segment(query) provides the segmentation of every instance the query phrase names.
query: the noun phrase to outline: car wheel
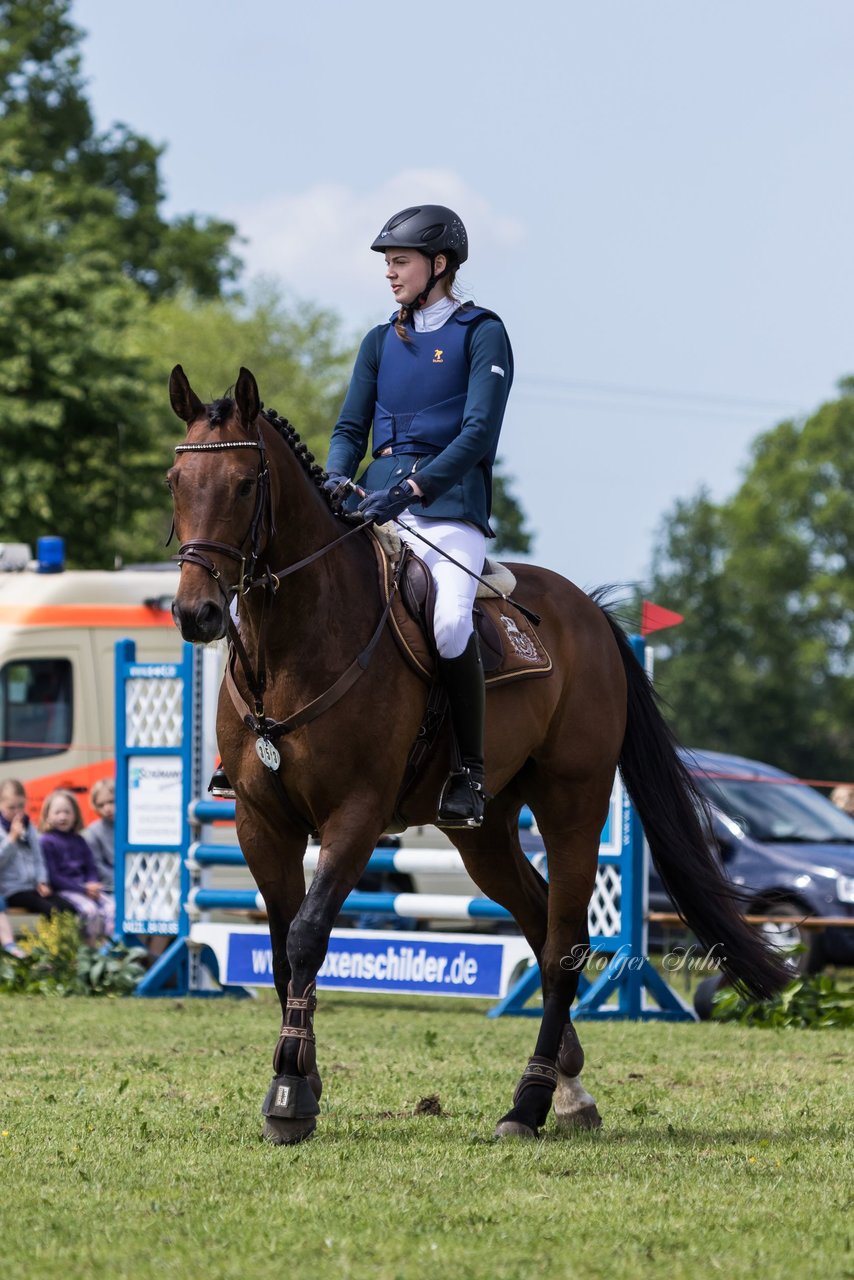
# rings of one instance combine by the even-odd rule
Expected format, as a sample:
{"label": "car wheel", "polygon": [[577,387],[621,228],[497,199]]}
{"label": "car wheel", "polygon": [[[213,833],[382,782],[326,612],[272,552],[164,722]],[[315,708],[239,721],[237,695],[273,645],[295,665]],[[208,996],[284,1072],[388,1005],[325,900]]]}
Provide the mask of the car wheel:
{"label": "car wheel", "polygon": [[784,952],[790,953],[789,962],[794,972],[805,975],[817,972],[822,968],[822,937],[821,932],[804,926],[802,922],[809,913],[806,908],[793,901],[779,901],[749,908],[749,914],[765,914],[781,918],[779,922],[762,924],[757,927],[767,942]]}
{"label": "car wheel", "polygon": [[694,1010],[700,1020],[709,1020],[712,1016],[714,998],[718,991],[729,984],[726,975],[718,973],[706,978],[698,984],[693,997]]}

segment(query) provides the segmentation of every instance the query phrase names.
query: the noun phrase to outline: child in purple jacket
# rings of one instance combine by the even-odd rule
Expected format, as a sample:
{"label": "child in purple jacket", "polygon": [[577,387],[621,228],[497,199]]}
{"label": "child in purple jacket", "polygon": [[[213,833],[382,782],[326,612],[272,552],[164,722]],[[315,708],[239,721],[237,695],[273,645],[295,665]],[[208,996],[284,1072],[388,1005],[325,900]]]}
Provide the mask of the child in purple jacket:
{"label": "child in purple jacket", "polygon": [[92,945],[102,937],[113,935],[115,920],[115,905],[113,895],[106,894],[100,881],[91,850],[81,833],[83,826],[82,816],[76,800],[70,792],[57,789],[47,797],[42,808],[39,825],[42,851],[50,883],[55,891],[70,903],[81,917],[86,940]]}

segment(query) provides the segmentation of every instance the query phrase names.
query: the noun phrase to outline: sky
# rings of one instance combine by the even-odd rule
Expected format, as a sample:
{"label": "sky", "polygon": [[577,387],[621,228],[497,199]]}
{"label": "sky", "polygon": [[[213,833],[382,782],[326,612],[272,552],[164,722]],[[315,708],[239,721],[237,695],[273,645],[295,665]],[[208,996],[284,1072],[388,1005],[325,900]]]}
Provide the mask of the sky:
{"label": "sky", "polygon": [[73,0],[71,18],[86,31],[82,64],[99,128],[120,120],[166,148],[161,167],[170,215],[193,212],[232,219],[240,229],[248,275],[276,275],[294,295],[336,311],[354,339],[393,310],[381,257],[368,247],[388,216],[421,201],[451,205],[469,228],[470,256],[458,278],[467,296],[501,314],[513,344],[516,372],[498,452],[536,538],[531,558],[584,585],[646,583],[664,515],[705,486],[718,502],[736,491],[755,436],[785,418],[805,416],[835,394],[836,379],[854,372],[851,299],[854,295],[854,7],[849,0],[560,0],[435,0],[429,5],[392,6],[367,0]]}

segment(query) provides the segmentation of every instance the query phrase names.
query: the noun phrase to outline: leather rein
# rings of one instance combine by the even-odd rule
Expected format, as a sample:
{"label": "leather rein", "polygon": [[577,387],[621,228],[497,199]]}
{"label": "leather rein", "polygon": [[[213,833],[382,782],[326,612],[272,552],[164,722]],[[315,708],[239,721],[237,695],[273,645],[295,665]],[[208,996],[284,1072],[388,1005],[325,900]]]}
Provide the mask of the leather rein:
{"label": "leather rein", "polygon": [[[275,531],[271,507],[269,470],[265,445],[259,429],[258,440],[182,444],[175,447],[175,452],[209,452],[235,448],[256,448],[260,453],[255,509],[246,535],[239,547],[199,537],[182,544],[173,559],[182,565],[188,563],[202,567],[213,578],[225,599],[229,648],[225,681],[234,706],[246,726],[257,735],[256,751],[263,763],[275,773],[281,759],[273,744],[275,740],[314,720],[337,702],[366,670],[386,624],[407,558],[406,549],[398,561],[384,608],[370,640],[345,671],[325,692],[285,719],[276,721],[267,717],[263,702],[267,681],[263,639],[267,601],[284,579],[321,558],[351,536],[371,527],[370,523],[356,525],[313,553],[274,573],[267,569],[258,576],[254,576],[260,554],[262,529],[267,523],[271,536]],[[241,596],[260,585],[265,591],[259,620],[257,670],[252,664],[232,615],[230,606],[233,595]],[[221,573],[207,552],[225,556],[240,563],[240,576],[236,586],[224,587]],[[238,660],[254,704],[253,710],[238,691],[234,673]],[[248,540],[251,545],[248,556],[242,549]]]}

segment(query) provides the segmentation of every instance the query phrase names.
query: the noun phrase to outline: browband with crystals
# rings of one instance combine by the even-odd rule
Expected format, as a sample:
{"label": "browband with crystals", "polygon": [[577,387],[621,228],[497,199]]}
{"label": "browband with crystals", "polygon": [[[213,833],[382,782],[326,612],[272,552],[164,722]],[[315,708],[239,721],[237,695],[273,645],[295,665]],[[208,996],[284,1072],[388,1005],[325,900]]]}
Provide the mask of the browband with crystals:
{"label": "browband with crystals", "polygon": [[205,443],[194,443],[175,446],[175,454],[187,451],[212,451],[242,447],[250,447],[263,450],[265,446],[259,441],[246,441],[213,442]]}

